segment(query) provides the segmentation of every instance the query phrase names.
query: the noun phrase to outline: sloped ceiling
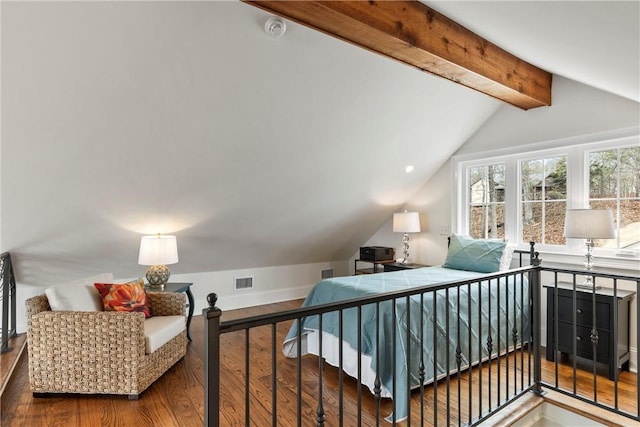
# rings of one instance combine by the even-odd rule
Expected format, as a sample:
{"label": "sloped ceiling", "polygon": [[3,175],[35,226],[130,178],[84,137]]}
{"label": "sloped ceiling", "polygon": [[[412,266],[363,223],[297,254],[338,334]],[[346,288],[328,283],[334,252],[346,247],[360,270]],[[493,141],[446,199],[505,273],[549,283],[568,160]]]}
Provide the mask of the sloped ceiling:
{"label": "sloped ceiling", "polygon": [[640,103],[640,2],[636,0],[626,1],[556,1],[422,1],[483,37],[493,41],[511,53],[552,73]]}
{"label": "sloped ceiling", "polygon": [[[15,254],[21,283],[45,284],[110,270],[119,277],[133,277],[141,271],[136,262],[141,233],[173,233],[177,235],[181,262],[171,268],[175,274],[346,259],[401,207],[502,104],[491,98],[292,23],[282,39],[268,39],[262,28],[268,14],[251,6],[236,2],[2,2],[2,68],[1,245]],[[407,164],[416,166],[412,174],[403,172]],[[544,68],[535,58],[524,58]]]}

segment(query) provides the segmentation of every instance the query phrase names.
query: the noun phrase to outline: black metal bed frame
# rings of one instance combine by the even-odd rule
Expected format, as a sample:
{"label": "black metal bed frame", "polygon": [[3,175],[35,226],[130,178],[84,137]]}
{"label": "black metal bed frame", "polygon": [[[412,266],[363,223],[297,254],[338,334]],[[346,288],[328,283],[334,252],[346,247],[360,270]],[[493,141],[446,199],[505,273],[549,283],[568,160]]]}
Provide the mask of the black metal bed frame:
{"label": "black metal bed frame", "polygon": [[[417,296],[421,298],[428,293],[444,290],[449,298],[449,293],[471,285],[503,278],[515,287],[517,277],[528,279],[529,287],[528,303],[531,311],[529,336],[518,336],[515,326],[510,342],[502,343],[506,350],[501,353],[500,332],[498,328],[497,346],[492,342],[491,331],[486,343],[477,343],[486,346],[478,354],[479,360],[474,361],[473,366],[487,364],[489,393],[486,398],[482,396],[483,377],[480,369],[477,416],[473,417],[472,402],[474,397],[471,388],[472,368],[461,366],[460,343],[456,350],[457,365],[450,370],[447,362],[447,373],[434,381],[446,382],[445,397],[437,393],[437,387],[433,388],[434,400],[431,419],[425,420],[424,386],[419,387],[420,405],[418,425],[436,425],[438,421],[438,399],[446,399],[446,424],[450,425],[455,415],[459,425],[477,425],[527,393],[544,394],[543,387],[556,390],[640,422],[640,409],[634,414],[622,411],[618,406],[618,381],[616,376],[614,387],[615,403],[613,407],[598,402],[597,393],[592,400],[579,395],[575,389],[575,378],[573,391],[564,390],[558,385],[556,364],[556,380],[554,385],[543,381],[541,371],[541,287],[541,273],[545,271],[554,273],[557,281],[557,273],[571,274],[575,285],[577,275],[585,276],[586,271],[542,267],[540,260],[531,243],[531,251],[519,251],[520,265],[524,264],[523,257],[527,255],[531,265],[466,281],[446,283],[381,294],[366,298],[308,307],[271,314],[230,321],[221,322],[222,311],[216,307],[217,297],[214,293],[208,295],[209,308],[203,310],[205,323],[205,426],[220,427],[220,351],[220,335],[244,330],[245,338],[244,367],[244,424],[250,427],[252,399],[250,383],[251,379],[250,346],[249,333],[254,327],[271,326],[271,413],[273,426],[278,425],[278,375],[276,327],[281,322],[300,322],[307,317],[319,315],[321,331],[323,313],[338,312],[341,320],[343,310],[356,308],[359,316],[362,306],[379,303]],[[337,414],[339,425],[362,425],[362,396],[359,377],[357,393],[357,420],[345,420],[343,409],[342,345],[340,355],[337,408],[329,408]],[[326,415],[323,397],[323,357],[318,357],[318,387],[316,399],[317,408],[314,420],[304,420],[305,424],[325,425]],[[303,425],[302,401],[302,376],[300,328],[298,328],[297,375],[294,386],[297,391],[297,414],[286,414],[288,418],[297,420],[297,426]],[[613,279],[615,297],[619,280],[636,282],[636,292],[640,291],[640,277],[588,272],[589,276]],[[461,375],[468,375],[468,417],[463,421],[461,411],[461,394],[467,390],[461,390]],[[492,401],[491,385],[496,379],[492,377],[491,365],[496,359],[499,368],[501,361],[506,364],[505,377],[501,379],[502,368],[497,369],[497,401]],[[380,424],[380,380],[376,377],[374,396],[376,407],[376,425]],[[457,391],[450,391],[450,380],[457,376]],[[640,370],[637,375],[638,407],[640,407]],[[424,380],[424,365],[421,359],[419,377]],[[406,425],[412,425],[410,406]],[[518,357],[514,350],[519,349],[520,374],[518,374]],[[319,339],[319,354],[322,354],[322,339]],[[513,352],[513,370],[508,366]],[[640,303],[636,315],[640,320]],[[342,342],[342,326],[338,342]],[[482,359],[482,351],[490,356]],[[460,341],[460,327],[456,339]],[[637,342],[640,342],[640,331],[638,331]],[[395,331],[391,342],[396,342]],[[525,366],[528,379],[524,376]],[[396,391],[394,382],[394,402]],[[461,318],[458,314],[458,327]],[[594,367],[594,386],[596,380]],[[446,340],[450,338],[448,330]],[[503,381],[507,385],[502,389]],[[263,402],[266,407],[270,402]],[[408,405],[414,400],[410,398]],[[449,318],[447,309],[447,323]]]}
{"label": "black metal bed frame", "polygon": [[10,253],[6,252],[0,255],[0,298],[2,302],[1,345],[0,353],[4,353],[10,351],[9,340],[17,335],[16,330],[16,285]]}

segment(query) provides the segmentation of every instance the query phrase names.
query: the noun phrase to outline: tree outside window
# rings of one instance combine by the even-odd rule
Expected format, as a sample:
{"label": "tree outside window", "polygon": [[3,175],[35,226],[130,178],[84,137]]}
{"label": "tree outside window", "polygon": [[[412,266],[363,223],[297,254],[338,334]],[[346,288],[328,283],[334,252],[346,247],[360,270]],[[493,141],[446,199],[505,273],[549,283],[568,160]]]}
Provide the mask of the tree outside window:
{"label": "tree outside window", "polygon": [[609,248],[633,250],[640,250],[640,147],[634,147],[618,148],[593,152],[589,153],[589,204],[591,208],[611,209],[613,213],[616,232],[616,239],[594,241],[595,246]]}
{"label": "tree outside window", "polygon": [[521,241],[533,241],[544,244],[565,245],[564,228],[564,222],[566,209],[567,189],[567,169],[565,156],[559,156],[550,158],[521,161],[520,166],[522,181],[522,209],[521,214],[522,232]]}
{"label": "tree outside window", "polygon": [[469,209],[469,234],[475,238],[505,238],[505,200],[504,196],[505,186],[505,167],[503,163],[472,167],[469,171],[469,187],[468,191],[469,197],[468,203]]}

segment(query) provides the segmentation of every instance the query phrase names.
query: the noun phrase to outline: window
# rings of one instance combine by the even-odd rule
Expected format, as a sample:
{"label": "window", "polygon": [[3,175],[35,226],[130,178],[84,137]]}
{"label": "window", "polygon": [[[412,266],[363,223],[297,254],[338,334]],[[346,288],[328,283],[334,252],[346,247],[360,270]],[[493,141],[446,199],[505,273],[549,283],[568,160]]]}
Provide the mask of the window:
{"label": "window", "polygon": [[522,206],[520,222],[522,224],[521,241],[532,241],[544,244],[565,244],[565,239],[563,235],[567,193],[567,168],[565,156],[523,161],[520,164]]}
{"label": "window", "polygon": [[640,138],[635,135],[601,142],[594,141],[571,145],[558,141],[555,147],[529,152],[509,152],[489,157],[484,153],[453,159],[458,196],[454,198],[454,217],[453,230],[479,238],[504,238],[523,247],[530,241],[535,241],[539,250],[574,256],[582,253],[585,243],[579,239],[564,239],[565,211],[570,208],[607,208],[613,211],[616,239],[595,241],[598,256],[613,257],[620,256],[620,264],[637,262],[640,252]]}
{"label": "window", "polygon": [[615,240],[594,240],[595,247],[600,247],[631,250],[640,250],[640,146],[597,151],[589,153],[589,205],[593,208],[607,208],[612,210],[617,231]]}
{"label": "window", "polygon": [[505,221],[504,216],[504,209],[505,169],[504,164],[492,164],[481,166],[473,167],[469,169],[469,187],[468,191],[469,215],[469,227],[470,235],[475,238],[505,238],[504,225]]}

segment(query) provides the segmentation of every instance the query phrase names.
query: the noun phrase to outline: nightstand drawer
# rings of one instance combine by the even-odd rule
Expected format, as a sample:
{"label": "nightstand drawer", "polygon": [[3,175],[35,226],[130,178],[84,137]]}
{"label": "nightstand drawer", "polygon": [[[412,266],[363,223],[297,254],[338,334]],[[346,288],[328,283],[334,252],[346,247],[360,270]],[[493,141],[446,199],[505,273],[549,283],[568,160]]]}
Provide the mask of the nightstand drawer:
{"label": "nightstand drawer", "polygon": [[[591,299],[591,294],[588,299],[576,297],[576,324],[591,328],[593,316],[593,303]],[[573,297],[570,295],[563,295],[564,291],[560,290],[558,297],[558,320],[573,323]],[[610,304],[596,301],[596,325],[598,329],[609,329],[610,308]],[[570,294],[572,291],[565,291]]]}
{"label": "nightstand drawer", "polygon": [[[577,355],[589,359],[593,359],[593,345],[591,339],[591,327],[576,326],[576,336],[573,335],[573,327],[571,323],[558,322],[558,350],[569,354],[573,354],[573,342],[576,341],[576,345]],[[597,361],[607,363],[610,358],[609,350],[610,350],[609,342],[610,336],[608,331],[598,330],[597,357]]]}
{"label": "nightstand drawer", "polygon": [[[559,282],[552,285],[545,285],[547,292],[547,339],[546,358],[550,361],[556,360],[556,351],[570,355],[574,354],[574,342],[576,346],[576,356],[593,360],[593,344],[590,337],[594,321],[593,317],[595,308],[595,321],[599,340],[596,345],[597,361],[608,365],[609,379],[615,379],[619,368],[628,370],[630,363],[630,345],[629,337],[630,307],[635,292],[618,289],[614,293],[613,289],[604,287],[594,290],[574,289],[573,283]],[[575,334],[573,324],[575,315]]]}

